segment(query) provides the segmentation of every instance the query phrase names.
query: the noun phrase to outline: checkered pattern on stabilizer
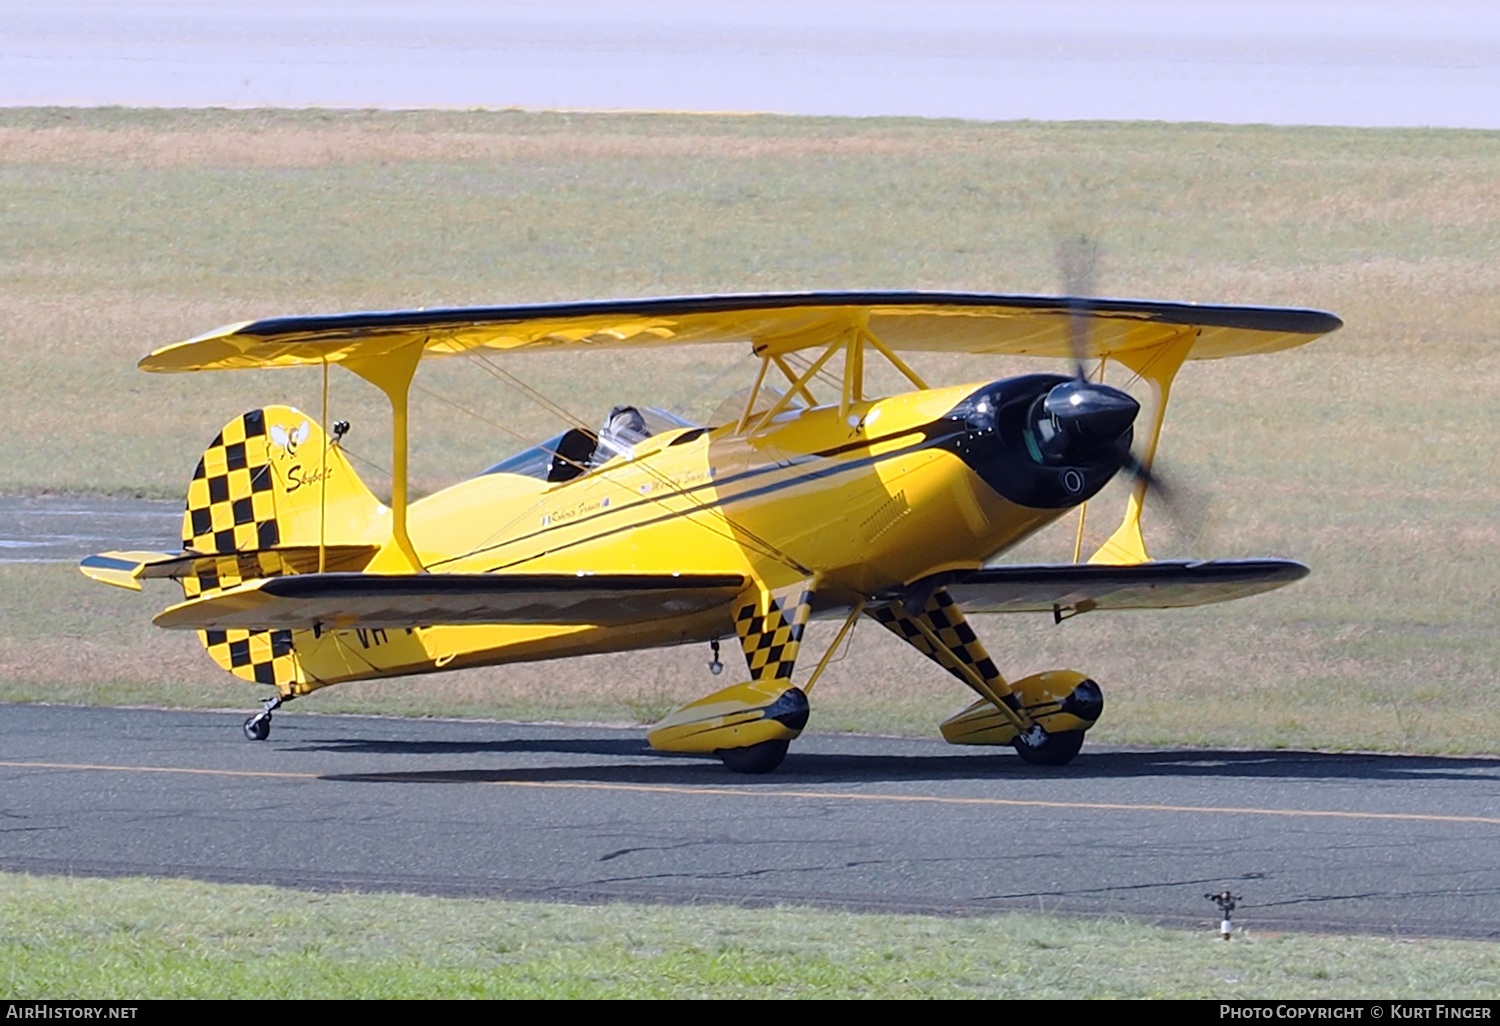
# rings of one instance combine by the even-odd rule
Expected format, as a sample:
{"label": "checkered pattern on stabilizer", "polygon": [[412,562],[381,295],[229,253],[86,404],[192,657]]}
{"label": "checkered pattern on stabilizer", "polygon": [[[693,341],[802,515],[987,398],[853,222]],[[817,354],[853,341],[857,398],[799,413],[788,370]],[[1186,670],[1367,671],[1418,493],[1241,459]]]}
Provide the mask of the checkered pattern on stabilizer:
{"label": "checkered pattern on stabilizer", "polygon": [[1007,694],[1010,689],[960,609],[943,587],[935,590],[918,616],[945,647],[938,651],[919,629],[900,603],[893,603],[874,609],[871,614],[877,621],[969,686],[969,680],[959,667],[960,662],[974,669],[981,679],[1001,694]]}
{"label": "checkered pattern on stabilizer", "polygon": [[813,591],[808,583],[802,583],[777,593],[758,591],[743,595],[735,607],[735,625],[752,678],[759,681],[791,678],[805,627],[810,615]]}
{"label": "checkered pattern on stabilizer", "polygon": [[248,581],[306,571],[297,569],[295,561],[274,550],[263,550],[205,557],[195,560],[193,573],[184,576],[182,580],[187,597],[216,592]]}

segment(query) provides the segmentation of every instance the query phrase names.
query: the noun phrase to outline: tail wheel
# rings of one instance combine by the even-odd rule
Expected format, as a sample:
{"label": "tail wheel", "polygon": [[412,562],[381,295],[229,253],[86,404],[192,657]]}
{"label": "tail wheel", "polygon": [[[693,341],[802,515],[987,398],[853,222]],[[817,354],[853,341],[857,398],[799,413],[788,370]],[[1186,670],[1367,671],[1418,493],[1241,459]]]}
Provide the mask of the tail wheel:
{"label": "tail wheel", "polygon": [[271,716],[267,713],[261,713],[246,719],[243,726],[243,730],[247,739],[253,741],[263,741],[268,738],[271,726]]}
{"label": "tail wheel", "polygon": [[790,741],[785,739],[769,740],[741,748],[719,749],[717,753],[727,768],[734,772],[746,774],[767,774],[777,769],[782,762],[788,750]]}
{"label": "tail wheel", "polygon": [[1014,744],[1018,755],[1029,764],[1047,766],[1062,766],[1071,762],[1079,752],[1083,743],[1085,731],[1074,730],[1045,734],[1039,743],[1029,743],[1018,736]]}

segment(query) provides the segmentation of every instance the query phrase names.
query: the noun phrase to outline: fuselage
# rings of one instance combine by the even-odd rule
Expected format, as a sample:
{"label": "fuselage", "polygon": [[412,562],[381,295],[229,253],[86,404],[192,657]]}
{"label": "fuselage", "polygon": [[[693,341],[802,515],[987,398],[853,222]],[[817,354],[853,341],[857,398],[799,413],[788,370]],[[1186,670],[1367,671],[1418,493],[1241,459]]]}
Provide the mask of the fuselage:
{"label": "fuselage", "polygon": [[[434,494],[409,507],[409,533],[425,569],[433,573],[734,573],[772,587],[818,576],[817,614],[833,615],[863,597],[896,594],[910,582],[935,574],[976,568],[1094,494],[1118,468],[1118,460],[1051,461],[1025,433],[1036,400],[1066,378],[1033,375],[995,383],[921,391],[840,407],[791,408],[757,430],[684,428],[662,433],[568,481],[552,482],[518,473],[490,472]],[[343,680],[701,641],[734,633],[727,608],[630,627],[505,625],[419,628],[408,631],[297,633],[297,651],[311,687]]]}

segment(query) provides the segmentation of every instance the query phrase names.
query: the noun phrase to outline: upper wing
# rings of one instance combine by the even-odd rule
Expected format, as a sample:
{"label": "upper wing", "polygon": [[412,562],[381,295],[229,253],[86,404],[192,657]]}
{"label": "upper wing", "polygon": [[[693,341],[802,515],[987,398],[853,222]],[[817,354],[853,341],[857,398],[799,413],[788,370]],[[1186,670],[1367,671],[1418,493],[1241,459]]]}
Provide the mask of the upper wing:
{"label": "upper wing", "polygon": [[860,326],[891,349],[1073,357],[1070,326],[1077,315],[1089,318],[1088,344],[1099,356],[1147,349],[1175,338],[1186,328],[1199,332],[1189,358],[1204,359],[1276,351],[1301,345],[1343,325],[1336,315],[1316,310],[1101,299],[1090,299],[1081,313],[1062,298],[937,292],[813,292],[640,299],[502,307],[483,307],[284,317],[231,325],[151,353],[138,366],[153,372],[305,365],[381,356],[417,343],[431,356],[480,349],[505,350],[556,346],[635,347],[749,341],[758,351],[779,354],[832,342]]}
{"label": "upper wing", "polygon": [[225,630],[394,628],[482,624],[581,624],[618,626],[698,613],[730,603],[745,586],[745,578],[732,574],[677,574],[655,575],[595,574],[418,574],[308,573],[262,579],[169,607],[153,619],[160,627]]}
{"label": "upper wing", "polygon": [[1060,617],[1100,609],[1157,609],[1205,605],[1249,596],[1284,586],[1308,575],[1309,567],[1295,561],[1275,559],[1199,561],[1156,561],[1127,566],[1088,564],[1048,564],[987,567],[945,583],[950,596],[967,612],[1051,612]]}

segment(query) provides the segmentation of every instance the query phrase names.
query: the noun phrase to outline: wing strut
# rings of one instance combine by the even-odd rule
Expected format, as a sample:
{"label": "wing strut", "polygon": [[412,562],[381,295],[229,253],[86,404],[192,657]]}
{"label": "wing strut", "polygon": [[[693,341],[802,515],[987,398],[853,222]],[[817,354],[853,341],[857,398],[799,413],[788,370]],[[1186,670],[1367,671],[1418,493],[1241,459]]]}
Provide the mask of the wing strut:
{"label": "wing strut", "polygon": [[920,390],[927,390],[930,386],[888,347],[866,328],[862,332],[865,341],[877,349],[891,364]]}
{"label": "wing strut", "polygon": [[864,333],[859,325],[850,329],[846,335],[844,368],[841,394],[840,411],[841,420],[847,417],[850,406],[863,400],[863,381],[864,377],[863,358]]}
{"label": "wing strut", "polygon": [[927,383],[869,330],[867,316],[850,318],[849,326],[837,337],[828,342],[822,354],[798,376],[780,354],[764,344],[757,344],[753,350],[762,360],[762,365],[736,431],[742,434],[750,424],[753,409],[769,363],[774,362],[791,385],[767,413],[756,416],[751,433],[761,430],[800,393],[809,406],[818,405],[807,386],[810,381],[835,354],[842,350],[844,357],[841,379],[840,417],[846,417],[851,406],[864,401],[865,361],[865,346],[874,348],[919,389],[927,389]]}
{"label": "wing strut", "polygon": [[[846,342],[842,339],[838,339],[828,345],[824,352],[799,376],[789,389],[775,402],[765,414],[759,415],[750,431],[751,435],[765,428],[777,415],[783,411],[799,391],[805,391],[807,383]],[[756,355],[761,355],[763,362],[762,371],[769,361],[764,351],[758,351]],[[752,394],[751,405],[755,401]]]}
{"label": "wing strut", "polygon": [[379,557],[370,565],[372,570],[421,571],[425,569],[419,560],[407,530],[408,478],[408,415],[410,386],[426,344],[425,339],[377,356],[343,360],[344,367],[383,390],[390,402],[393,420],[392,489],[392,538],[406,565],[397,560],[394,567]]}
{"label": "wing strut", "polygon": [[[1141,458],[1141,465],[1149,472],[1157,450],[1173,380],[1198,339],[1200,330],[1185,330],[1161,345],[1138,351],[1120,351],[1110,354],[1114,359],[1128,367],[1149,384],[1154,395],[1154,405]],[[1088,562],[1095,564],[1127,565],[1147,562],[1151,559],[1147,553],[1140,522],[1148,482],[1144,475],[1138,475],[1134,480],[1121,526],[1093,553]]]}
{"label": "wing strut", "polygon": [[761,364],[753,386],[746,401],[744,409],[736,427],[736,434],[743,433],[754,411],[755,404],[772,358],[768,355],[762,355]]}

